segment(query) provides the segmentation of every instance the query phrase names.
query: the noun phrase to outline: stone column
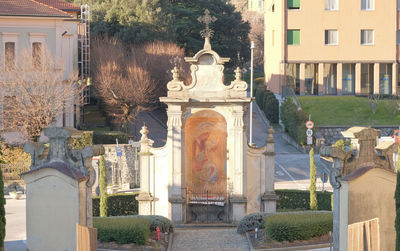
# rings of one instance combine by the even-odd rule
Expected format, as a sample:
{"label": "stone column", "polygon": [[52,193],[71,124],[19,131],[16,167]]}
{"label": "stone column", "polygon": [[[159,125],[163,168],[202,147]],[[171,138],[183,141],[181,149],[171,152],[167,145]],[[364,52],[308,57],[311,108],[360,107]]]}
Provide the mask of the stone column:
{"label": "stone column", "polygon": [[375,94],[379,94],[380,93],[379,86],[380,88],[379,81],[380,83],[379,78],[379,63],[374,63],[374,89],[373,93]]}
{"label": "stone column", "polygon": [[304,95],[305,93],[305,88],[306,90],[305,83],[305,63],[300,63],[300,95]]}
{"label": "stone column", "polygon": [[245,142],[244,119],[243,121],[244,113],[244,106],[238,105],[233,108],[233,126],[232,131],[233,135],[233,147],[230,149],[234,150],[230,156],[234,160],[229,162],[234,166],[230,168],[232,168],[233,172],[233,188],[232,195],[230,199],[230,202],[232,206],[232,220],[235,222],[239,221],[246,213],[246,205],[247,199],[245,196],[246,193],[245,188],[246,187],[245,180],[245,161],[244,156],[246,156],[244,147],[247,142]]}
{"label": "stone column", "polygon": [[324,73],[324,65],[323,63],[319,63],[318,66],[318,95],[323,95],[324,93],[324,83],[323,79]]}
{"label": "stone column", "polygon": [[168,178],[170,186],[169,189],[169,200],[170,204],[169,213],[169,217],[172,221],[176,223],[180,223],[184,221],[184,208],[185,198],[182,192],[183,185],[184,179],[183,157],[182,146],[183,148],[182,139],[182,109],[181,105],[177,105],[169,104],[167,113],[168,115],[168,137],[167,141],[168,157],[168,166],[170,174]]}
{"label": "stone column", "polygon": [[153,211],[152,208],[154,197],[150,192],[151,190],[150,183],[151,185],[150,178],[150,159],[152,154],[149,149],[152,147],[153,141],[147,137],[149,131],[148,131],[146,126],[143,126],[140,132],[142,135],[140,142],[140,150],[139,154],[140,162],[140,190],[139,194],[136,198],[139,203],[139,215],[151,215]]}
{"label": "stone column", "polygon": [[395,95],[397,94],[397,84],[398,70],[397,66],[398,68],[398,63],[394,62],[392,65],[392,94]]}
{"label": "stone column", "polygon": [[343,80],[342,73],[342,63],[337,63],[337,70],[336,74],[337,76],[336,75],[337,83],[337,95],[342,95],[343,91],[342,88],[343,88],[342,84]]}
{"label": "stone column", "polygon": [[265,158],[266,162],[265,169],[266,167],[265,174],[265,189],[264,193],[261,197],[262,203],[262,212],[267,213],[276,213],[276,202],[277,198],[275,194],[274,184],[275,170],[275,160],[274,143],[274,139],[273,137],[274,131],[271,126],[268,131],[269,134],[267,139],[266,146]]}
{"label": "stone column", "polygon": [[361,63],[356,63],[355,66],[355,94],[357,95],[361,94]]}

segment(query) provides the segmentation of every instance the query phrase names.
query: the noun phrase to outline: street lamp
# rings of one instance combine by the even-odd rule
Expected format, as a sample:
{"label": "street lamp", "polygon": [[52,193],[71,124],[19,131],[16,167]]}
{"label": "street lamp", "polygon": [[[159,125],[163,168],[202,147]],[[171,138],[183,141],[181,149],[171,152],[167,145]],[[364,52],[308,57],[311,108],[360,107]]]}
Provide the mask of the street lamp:
{"label": "street lamp", "polygon": [[[250,70],[251,68],[250,85],[250,95],[251,99],[253,98],[253,73],[254,69],[253,64],[253,52],[255,48],[255,45],[253,41],[251,41],[251,48],[250,46],[251,52],[251,65]],[[249,145],[254,145],[252,141],[252,125],[253,111],[253,107],[252,100],[251,100],[250,105],[250,126]]]}

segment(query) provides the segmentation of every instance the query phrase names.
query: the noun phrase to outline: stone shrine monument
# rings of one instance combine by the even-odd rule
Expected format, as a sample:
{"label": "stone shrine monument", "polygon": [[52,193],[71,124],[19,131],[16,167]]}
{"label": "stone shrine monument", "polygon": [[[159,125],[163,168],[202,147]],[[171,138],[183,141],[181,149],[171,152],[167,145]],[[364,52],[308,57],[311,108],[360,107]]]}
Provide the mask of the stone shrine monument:
{"label": "stone shrine monument", "polygon": [[76,130],[56,127],[49,127],[44,129],[44,133],[49,139],[49,149],[42,143],[28,143],[25,147],[25,151],[31,154],[32,165],[30,171],[20,175],[25,180],[26,188],[26,214],[27,250],[34,251],[53,250],[72,251],[76,251],[76,224],[92,227],[92,186],[95,179],[95,172],[91,165],[92,160],[92,156],[104,154],[104,148],[101,146],[90,146],[80,150],[70,150],[67,144],[69,139]]}
{"label": "stone shrine monument", "polygon": [[139,215],[153,214],[162,215],[169,218],[176,223],[187,223],[228,222],[237,221],[246,214],[259,211],[275,212],[274,175],[273,129],[270,129],[266,146],[259,148],[247,146],[245,111],[252,99],[247,92],[247,83],[241,80],[241,71],[238,67],[235,72],[235,80],[228,85],[224,85],[224,64],[230,59],[220,57],[211,47],[210,39],[213,34],[208,25],[217,19],[210,16],[206,9],[205,16],[198,19],[206,24],[206,29],[200,32],[205,39],[204,48],[191,57],[184,58],[190,65],[192,83],[181,82],[177,66],[172,70],[173,78],[167,85],[168,95],[159,99],[168,105],[168,134],[166,146],[159,148],[152,148],[153,141],[147,137],[148,131],[146,127],[141,129],[140,172],[140,193],[137,199],[139,203]]}
{"label": "stone shrine monument", "polygon": [[[362,225],[359,231],[363,231],[361,241],[365,243],[365,248],[372,246],[378,246],[382,250],[395,250],[395,244],[396,234],[394,226],[395,218],[395,205],[394,194],[396,186],[396,171],[394,159],[394,153],[397,153],[398,147],[397,143],[390,141],[383,141],[377,144],[377,142],[380,131],[369,127],[353,127],[341,133],[345,138],[351,141],[351,149],[343,149],[339,147],[322,147],[320,150],[321,157],[333,159],[332,165],[330,168],[330,175],[329,179],[331,184],[334,189],[333,227],[334,247],[334,251],[345,250],[352,250],[353,243],[350,243],[350,237],[349,225],[359,224],[363,224],[372,220],[379,222],[378,233],[372,236]],[[379,249],[372,249],[368,248],[368,250],[379,250]],[[356,245],[360,246],[360,242]]]}

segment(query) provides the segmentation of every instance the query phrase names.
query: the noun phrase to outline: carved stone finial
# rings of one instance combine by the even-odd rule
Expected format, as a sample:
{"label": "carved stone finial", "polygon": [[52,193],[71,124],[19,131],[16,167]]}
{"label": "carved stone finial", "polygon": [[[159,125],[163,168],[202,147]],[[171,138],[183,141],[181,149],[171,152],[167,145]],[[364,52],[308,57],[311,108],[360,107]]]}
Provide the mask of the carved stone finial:
{"label": "carved stone finial", "polygon": [[175,66],[171,72],[172,72],[173,76],[173,81],[180,81],[179,77],[180,79],[179,71],[178,67]]}
{"label": "carved stone finial", "polygon": [[149,132],[146,126],[144,125],[140,131],[141,135],[142,135],[141,137],[141,141],[149,139],[148,138],[147,136]]}
{"label": "carved stone finial", "polygon": [[242,77],[242,73],[240,68],[238,66],[234,72],[235,72],[235,80],[237,81],[241,81]]}
{"label": "carved stone finial", "polygon": [[206,24],[206,28],[202,30],[201,31],[200,33],[203,38],[205,38],[205,40],[204,49],[211,50],[211,46],[210,39],[214,34],[214,31],[208,27],[211,22],[215,22],[217,19],[216,17],[212,16],[210,16],[210,13],[208,9],[207,8],[204,12],[205,15],[197,18],[198,21],[203,23]]}
{"label": "carved stone finial", "polygon": [[274,135],[273,137],[274,131],[272,126],[270,126],[270,129],[269,127],[268,132],[267,143],[273,143],[274,141]]}

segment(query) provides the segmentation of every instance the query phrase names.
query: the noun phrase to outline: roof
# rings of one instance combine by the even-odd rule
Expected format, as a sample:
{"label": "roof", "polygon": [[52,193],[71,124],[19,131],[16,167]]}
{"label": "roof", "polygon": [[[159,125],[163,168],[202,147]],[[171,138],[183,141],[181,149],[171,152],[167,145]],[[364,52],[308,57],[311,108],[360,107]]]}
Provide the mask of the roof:
{"label": "roof", "polygon": [[35,0],[0,0],[0,16],[26,16],[49,17],[56,17],[71,18],[71,15],[61,10],[56,8],[39,2]]}
{"label": "roof", "polygon": [[78,181],[79,182],[83,181],[88,179],[88,177],[75,167],[63,162],[53,162],[49,163],[46,163],[34,169],[24,173],[20,174],[21,177],[27,175],[29,175],[38,171],[46,168],[50,169],[54,169],[73,179]]}
{"label": "roof", "polygon": [[60,10],[65,11],[75,11],[80,12],[80,7],[74,4],[67,2],[63,0],[33,0],[35,1],[46,5],[51,6]]}

